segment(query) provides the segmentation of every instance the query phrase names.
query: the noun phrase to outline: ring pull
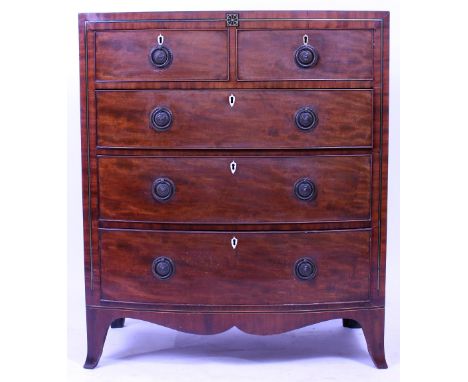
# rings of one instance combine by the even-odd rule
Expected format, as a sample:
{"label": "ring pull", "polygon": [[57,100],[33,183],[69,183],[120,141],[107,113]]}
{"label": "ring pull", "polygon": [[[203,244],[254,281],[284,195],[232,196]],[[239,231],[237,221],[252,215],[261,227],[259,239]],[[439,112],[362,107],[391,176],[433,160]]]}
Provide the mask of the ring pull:
{"label": "ring pull", "polygon": [[155,200],[159,202],[166,202],[170,200],[174,196],[175,192],[175,184],[171,179],[167,178],[158,178],[153,182],[151,192],[152,190],[152,195]]}
{"label": "ring pull", "polygon": [[234,236],[231,240],[231,245],[234,250],[237,246],[238,244],[238,239],[235,237]]}
{"label": "ring pull", "polygon": [[152,267],[152,271],[154,276],[159,279],[164,280],[168,279],[172,277],[175,271],[175,265],[172,259],[168,257],[162,256],[157,258],[153,261]]}
{"label": "ring pull", "polygon": [[230,167],[229,165],[231,173],[234,174],[236,172],[237,166],[236,162],[234,160],[230,163]]}
{"label": "ring pull", "polygon": [[297,260],[294,266],[294,272],[296,276],[299,280],[310,280],[314,279],[317,275],[317,273],[318,269],[316,264],[312,259],[305,257],[307,258],[301,258]]}
{"label": "ring pull", "polygon": [[229,97],[229,104],[231,108],[234,106],[235,102],[235,97],[232,93]]}
{"label": "ring pull", "polygon": [[312,180],[308,178],[304,178],[297,180],[294,186],[294,193],[296,197],[300,200],[305,201],[312,200],[316,197],[317,193],[317,189],[316,186]]}
{"label": "ring pull", "polygon": [[161,34],[159,34],[157,39],[158,43],[158,45],[161,45],[159,46],[163,45],[164,41],[164,36]]}
{"label": "ring pull", "polygon": [[309,131],[315,128],[319,122],[317,114],[311,107],[301,107],[296,113],[294,118],[295,122],[297,128],[303,131]]}
{"label": "ring pull", "polygon": [[158,106],[152,111],[150,115],[150,119],[151,127],[156,131],[164,131],[170,128],[172,121],[173,117],[172,116],[172,112],[167,108]]}
{"label": "ring pull", "polygon": [[309,36],[305,33],[302,38],[302,45],[297,48],[295,52],[294,57],[296,64],[301,68],[310,68],[315,66],[318,62],[319,58],[319,54],[317,49],[309,44]]}
{"label": "ring pull", "polygon": [[164,40],[164,36],[160,33],[157,38],[157,44],[150,51],[149,55],[149,59],[152,65],[157,69],[165,69],[171,65],[173,59],[173,55],[171,49],[164,45],[163,46]]}

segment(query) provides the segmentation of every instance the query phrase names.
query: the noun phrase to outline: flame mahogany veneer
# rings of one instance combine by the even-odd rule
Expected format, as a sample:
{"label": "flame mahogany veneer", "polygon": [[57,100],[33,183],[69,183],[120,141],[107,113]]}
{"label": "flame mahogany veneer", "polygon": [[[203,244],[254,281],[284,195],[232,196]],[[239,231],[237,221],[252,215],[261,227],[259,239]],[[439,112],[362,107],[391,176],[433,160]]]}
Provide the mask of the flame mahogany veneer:
{"label": "flame mahogany veneer", "polygon": [[248,333],[264,335],[281,333],[326,320],[342,319],[344,328],[362,328],[372,360],[377,368],[387,368],[384,352],[388,115],[389,12],[252,11],[244,12],[188,12],[79,14],[85,280],[88,353],[84,368],[97,367],[109,327],[123,327],[125,318],[141,319],[189,333],[215,334],[235,326]]}

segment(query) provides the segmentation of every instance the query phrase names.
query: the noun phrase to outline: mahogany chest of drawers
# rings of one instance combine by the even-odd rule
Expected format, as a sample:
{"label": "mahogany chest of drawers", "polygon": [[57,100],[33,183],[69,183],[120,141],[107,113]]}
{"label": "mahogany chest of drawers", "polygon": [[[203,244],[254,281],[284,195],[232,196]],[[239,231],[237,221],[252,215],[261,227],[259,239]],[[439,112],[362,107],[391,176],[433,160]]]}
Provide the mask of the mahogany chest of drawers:
{"label": "mahogany chest of drawers", "polygon": [[83,14],[79,16],[80,37],[83,194],[85,251],[84,255],[88,348],[85,368],[94,368],[99,361],[109,327],[123,327],[125,317],[145,320],[185,332],[204,334],[218,333],[235,326],[246,332],[265,335],[284,332],[326,320],[343,319],[344,327],[362,327],[371,357],[378,368],[385,368],[384,341],[388,113],[388,64],[389,12],[251,12],[206,12]]}

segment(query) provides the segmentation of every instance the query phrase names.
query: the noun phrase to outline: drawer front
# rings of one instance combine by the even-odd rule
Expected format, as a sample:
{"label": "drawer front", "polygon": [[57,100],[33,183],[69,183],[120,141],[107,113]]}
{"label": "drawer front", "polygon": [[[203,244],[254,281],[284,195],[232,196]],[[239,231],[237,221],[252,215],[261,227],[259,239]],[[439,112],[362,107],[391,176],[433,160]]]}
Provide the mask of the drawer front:
{"label": "drawer front", "polygon": [[[259,30],[255,31],[247,30],[240,30],[237,35],[238,65],[238,79],[243,80],[348,80],[373,80],[373,32],[369,30]],[[317,59],[311,62],[309,67],[301,67],[296,61],[296,53],[304,45],[303,38],[305,34],[308,39],[308,46],[313,48]]]}
{"label": "drawer front", "polygon": [[[169,91],[101,91],[97,93],[98,146],[105,147],[150,148],[288,148],[349,147],[353,146],[368,147],[372,146],[372,90],[247,90],[217,91],[213,90],[197,91],[167,90]],[[233,106],[228,102],[231,94],[235,96]],[[161,116],[166,119],[158,120]]]}
{"label": "drawer front", "polygon": [[[266,305],[271,304],[305,304],[365,301],[369,299],[369,253],[370,235],[368,230],[355,231],[272,233],[216,233],[200,232],[194,233],[139,231],[105,231],[100,231],[101,265],[101,298],[105,300],[160,304]],[[234,236],[237,240],[237,246],[233,249],[231,241]],[[163,267],[156,264],[165,263]]]}
{"label": "drawer front", "polygon": [[[163,81],[206,80],[228,80],[228,43],[226,30],[197,31],[193,30],[155,30],[100,31],[96,33],[96,80],[101,81]],[[163,36],[163,44],[159,45],[158,39],[159,35]]]}
{"label": "drawer front", "polygon": [[99,157],[99,206],[101,219],[185,223],[244,223],[321,222],[357,220],[370,220],[371,155],[339,156],[323,156],[306,157],[172,157],[168,158],[148,157]]}

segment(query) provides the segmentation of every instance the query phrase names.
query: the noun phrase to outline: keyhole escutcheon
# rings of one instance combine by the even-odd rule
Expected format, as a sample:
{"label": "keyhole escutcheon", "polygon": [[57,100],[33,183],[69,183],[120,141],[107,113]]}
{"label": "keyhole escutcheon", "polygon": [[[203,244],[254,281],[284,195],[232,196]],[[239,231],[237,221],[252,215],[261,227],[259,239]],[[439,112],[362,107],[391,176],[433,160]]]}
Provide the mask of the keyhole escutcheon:
{"label": "keyhole escutcheon", "polygon": [[231,240],[231,245],[234,250],[236,248],[238,243],[238,239],[235,237],[234,236]]}
{"label": "keyhole escutcheon", "polygon": [[235,97],[232,93],[229,97],[229,104],[231,108],[234,106],[235,102]]}
{"label": "keyhole escutcheon", "polygon": [[236,162],[233,160],[230,164],[230,170],[233,175],[236,172],[237,166]]}
{"label": "keyhole escutcheon", "polygon": [[157,39],[158,41],[158,45],[163,45],[164,41],[164,36],[161,34],[159,34]]}

